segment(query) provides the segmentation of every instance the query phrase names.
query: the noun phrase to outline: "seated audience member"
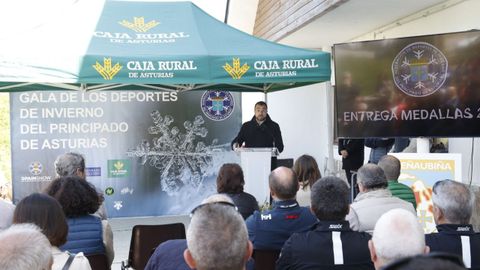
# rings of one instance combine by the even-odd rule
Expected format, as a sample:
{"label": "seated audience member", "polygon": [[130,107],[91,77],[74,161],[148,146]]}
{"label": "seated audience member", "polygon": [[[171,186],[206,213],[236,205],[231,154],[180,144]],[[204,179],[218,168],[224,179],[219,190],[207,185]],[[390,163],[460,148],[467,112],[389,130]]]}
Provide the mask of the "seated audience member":
{"label": "seated audience member", "polygon": [[377,221],[381,215],[392,209],[399,208],[406,209],[416,216],[416,212],[414,209],[412,204],[393,196],[387,188],[388,185],[386,177],[382,169],[378,166],[374,164],[364,164],[358,171],[357,176],[357,180],[360,192],[350,207],[350,211],[346,218],[350,223],[351,229],[358,231],[365,231],[371,233]]}
{"label": "seated audience member", "polygon": [[14,205],[0,198],[0,231],[9,227],[12,223],[13,214],[15,209]]}
{"label": "seated audience member", "polygon": [[464,184],[450,180],[443,180],[435,183],[432,189],[433,213],[438,232],[426,235],[426,242],[432,251],[445,252],[455,254],[462,257],[466,267],[473,269],[480,269],[480,233],[475,233],[470,221],[474,204],[474,196]]}
{"label": "seated audience member", "polygon": [[324,177],[314,184],[311,191],[311,209],[315,214],[319,221],[310,231],[301,233],[294,233],[286,242],[282,249],[281,254],[278,260],[276,269],[342,269],[346,270],[350,269],[354,270],[359,269],[375,269],[371,261],[368,246],[368,242],[371,237],[368,233],[352,231],[349,226],[348,221],[345,221],[345,217],[349,210],[349,189],[345,182],[341,179],[336,177]]}
{"label": "seated audience member", "polygon": [[66,243],[59,248],[63,251],[67,251],[75,253],[82,252],[86,255],[105,253],[111,265],[113,261],[114,256],[113,243],[113,234],[110,226],[106,220],[102,220],[97,216],[93,214],[98,210],[101,200],[94,187],[89,183],[76,176],[59,177],[52,181],[45,192],[56,199],[62,207],[68,222],[69,229]]}
{"label": "seated audience member", "polygon": [[50,244],[46,236],[42,233],[38,227],[32,224],[15,224],[5,230],[0,232],[0,269],[5,270],[50,270],[52,265],[52,256]]}
{"label": "seated audience member", "polygon": [[313,185],[321,176],[316,160],[312,156],[308,155],[301,155],[295,162],[293,168],[300,186],[298,191],[296,195],[296,199],[300,206],[310,207],[310,190]]}
{"label": "seated audience member", "polygon": [[425,244],[424,232],[418,221],[416,216],[409,211],[402,209],[394,209],[387,212],[381,216],[375,226],[372,238],[369,242],[369,247],[372,261],[374,264],[376,269],[380,269],[385,265],[399,259],[415,255],[427,253],[430,251]]}
{"label": "seated audience member", "polygon": [[69,259],[70,253],[60,251],[58,247],[64,244],[67,240],[68,226],[65,216],[59,203],[53,198],[45,194],[34,193],[26,197],[19,202],[15,210],[13,222],[16,224],[27,223],[32,223],[38,226],[47,237],[51,245],[51,250],[53,257],[53,270],[61,270],[68,262],[71,266],[67,269],[74,270],[91,270],[91,268],[88,260],[82,253],[72,254],[72,259]]}
{"label": "seated audience member", "polygon": [[385,155],[379,160],[378,165],[383,170],[388,181],[388,188],[392,194],[394,196],[411,203],[416,210],[416,199],[412,189],[406,185],[398,182],[398,179],[400,175],[401,169],[401,163],[399,159],[394,156],[390,155]]}
{"label": "seated audience member", "polygon": [[462,270],[466,269],[462,261],[459,257],[448,254],[444,254],[428,253],[430,254],[425,254],[408,257],[397,260],[389,264],[382,268],[382,270]]}
{"label": "seated audience member", "polygon": [[216,201],[199,205],[191,213],[192,217],[190,223],[186,236],[188,249],[185,250],[184,257],[187,264],[193,269],[201,270],[212,269],[221,269],[238,270],[245,269],[245,265],[247,261],[251,256],[253,251],[252,244],[248,239],[247,230],[242,216],[238,213],[234,204],[226,202],[220,202]]}
{"label": "seated audience member", "polygon": [[[172,240],[169,240],[160,244],[155,250],[154,254],[150,258],[146,266],[145,270],[189,270],[190,268],[186,263],[183,256],[185,249],[187,249],[187,243],[186,239],[176,239]],[[219,202],[224,202],[234,204],[230,197],[222,194],[215,194],[202,201],[202,204],[212,203]],[[254,265],[252,260],[250,258],[246,265],[247,270],[253,270]]]}
{"label": "seated audience member", "polygon": [[305,207],[300,207],[295,198],[299,185],[293,170],[285,167],[279,167],[270,173],[269,180],[269,186],[271,195],[273,199],[273,209],[261,212],[257,211],[246,220],[250,241],[252,241],[255,249],[270,250],[280,250],[287,239],[295,232],[303,232],[309,230],[317,221],[316,217]]}
{"label": "seated audience member", "polygon": [[[85,160],[82,155],[77,153],[70,152],[58,156],[55,161],[54,164],[57,176],[59,177],[68,176],[77,176],[86,181],[85,164]],[[102,202],[99,208],[94,214],[98,216],[103,220],[107,220],[107,212],[104,203],[103,195],[100,191],[99,195]]]}
{"label": "seated audience member", "polygon": [[245,183],[242,168],[237,164],[224,164],[220,169],[218,174],[217,181],[217,192],[219,193],[228,195],[233,201],[236,206],[244,219],[248,218],[255,210],[259,210],[259,207],[255,197],[248,193],[244,192],[244,187]]}

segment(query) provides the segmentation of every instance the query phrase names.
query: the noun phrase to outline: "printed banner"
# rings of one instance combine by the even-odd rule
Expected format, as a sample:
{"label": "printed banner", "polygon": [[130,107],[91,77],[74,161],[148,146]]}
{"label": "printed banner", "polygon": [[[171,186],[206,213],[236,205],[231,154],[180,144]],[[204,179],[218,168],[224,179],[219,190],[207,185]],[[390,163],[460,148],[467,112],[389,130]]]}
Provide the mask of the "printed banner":
{"label": "printed banner", "polygon": [[216,192],[215,176],[224,162],[238,162],[238,156],[230,150],[230,143],[241,126],[241,107],[240,94],[217,90],[181,93],[173,92],[116,91],[82,92],[57,91],[53,92],[23,92],[10,94],[11,110],[12,166],[14,201],[18,201],[32,192],[39,192],[55,178],[54,162],[57,156],[66,152],[76,152],[85,155],[87,179],[105,194],[107,209],[110,217],[129,216],[148,216],[186,214],[205,197]]}
{"label": "printed banner", "polygon": [[478,72],[480,66],[480,31],[465,32],[373,41],[338,44],[334,46],[336,86],[336,112],[338,136],[343,137],[468,137],[480,135],[480,79]]}
{"label": "printed banner", "polygon": [[461,154],[413,154],[393,153],[401,162],[401,174],[398,181],[407,185],[414,191],[417,203],[417,215],[426,233],[430,233],[436,231],[436,227],[433,215],[432,192],[432,187],[436,181],[449,179],[462,182],[461,167]]}

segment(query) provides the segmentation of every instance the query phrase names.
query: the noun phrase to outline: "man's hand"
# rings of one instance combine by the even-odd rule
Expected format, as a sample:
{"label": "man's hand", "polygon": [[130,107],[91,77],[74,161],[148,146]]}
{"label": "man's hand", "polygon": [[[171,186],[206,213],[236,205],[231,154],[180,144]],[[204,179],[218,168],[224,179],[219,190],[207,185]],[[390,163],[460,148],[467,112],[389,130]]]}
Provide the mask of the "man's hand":
{"label": "man's hand", "polygon": [[342,158],[345,158],[345,160],[348,156],[348,151],[344,149],[345,150],[341,150],[340,152],[342,156]]}

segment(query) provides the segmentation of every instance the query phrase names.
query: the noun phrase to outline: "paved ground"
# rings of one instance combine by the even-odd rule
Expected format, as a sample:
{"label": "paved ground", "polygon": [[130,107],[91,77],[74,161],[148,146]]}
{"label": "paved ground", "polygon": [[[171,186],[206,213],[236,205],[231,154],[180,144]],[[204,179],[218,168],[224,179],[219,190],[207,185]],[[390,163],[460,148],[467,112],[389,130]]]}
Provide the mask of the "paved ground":
{"label": "paved ground", "polygon": [[108,220],[110,224],[114,235],[114,244],[115,256],[114,261],[112,266],[112,270],[117,270],[121,269],[121,262],[127,260],[131,237],[131,233],[133,226],[138,225],[148,225],[161,224],[176,223],[180,222],[184,224],[187,228],[189,224],[190,219],[188,215],[182,216],[173,216],[151,217],[122,218],[113,218]]}

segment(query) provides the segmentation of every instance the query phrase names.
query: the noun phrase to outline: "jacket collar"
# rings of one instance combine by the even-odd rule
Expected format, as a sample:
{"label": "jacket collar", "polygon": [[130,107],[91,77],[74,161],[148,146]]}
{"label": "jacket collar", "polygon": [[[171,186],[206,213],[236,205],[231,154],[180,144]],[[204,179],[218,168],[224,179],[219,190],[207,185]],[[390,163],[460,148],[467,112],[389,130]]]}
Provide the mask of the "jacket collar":
{"label": "jacket collar", "polygon": [[392,195],[390,191],[386,188],[382,189],[380,189],[364,192],[359,193],[355,199],[354,198],[354,202],[357,202],[365,199],[374,198],[378,198],[391,197]]}
{"label": "jacket collar", "polygon": [[450,234],[474,234],[473,226],[469,224],[441,224],[436,226],[438,231],[438,232]]}
{"label": "jacket collar", "polygon": [[314,230],[317,231],[323,231],[321,232],[330,231],[351,231],[350,226],[348,221],[344,220],[340,221],[320,221],[313,226]]}
{"label": "jacket collar", "polygon": [[299,207],[299,206],[298,202],[294,199],[292,200],[274,200],[272,204],[274,209],[289,209],[297,207]]}

